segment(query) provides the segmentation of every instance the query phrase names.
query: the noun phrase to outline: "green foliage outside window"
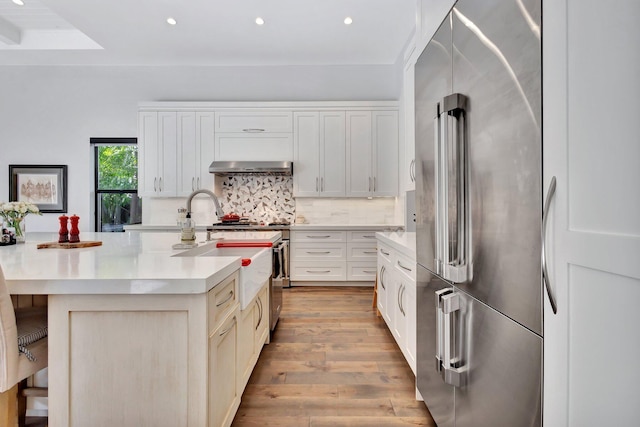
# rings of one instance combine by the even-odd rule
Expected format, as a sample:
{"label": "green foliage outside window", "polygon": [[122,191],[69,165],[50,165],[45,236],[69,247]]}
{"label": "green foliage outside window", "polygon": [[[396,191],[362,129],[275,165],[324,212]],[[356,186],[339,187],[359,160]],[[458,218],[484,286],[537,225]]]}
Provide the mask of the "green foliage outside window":
{"label": "green foliage outside window", "polygon": [[[96,145],[98,162],[97,189],[99,194],[100,214],[100,222],[102,231],[115,230],[122,230],[118,225],[136,222],[140,207],[139,200],[134,192],[137,188],[137,174],[138,162],[136,145]],[[103,192],[116,189],[122,192]],[[123,191],[130,191],[129,194]],[[135,207],[132,209],[132,202]]]}

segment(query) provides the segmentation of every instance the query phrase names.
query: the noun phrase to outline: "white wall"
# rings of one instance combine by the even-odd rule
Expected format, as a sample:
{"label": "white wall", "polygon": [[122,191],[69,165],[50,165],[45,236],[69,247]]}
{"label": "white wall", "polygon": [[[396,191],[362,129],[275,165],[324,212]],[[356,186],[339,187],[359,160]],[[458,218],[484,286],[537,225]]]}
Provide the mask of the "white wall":
{"label": "white wall", "polygon": [[[0,67],[0,201],[8,200],[8,164],[68,164],[68,211],[81,217],[80,230],[90,231],[93,178],[93,168],[89,142],[90,137],[131,137],[137,134],[137,103],[147,101],[292,101],[317,100],[397,100],[400,89],[395,65],[381,66],[298,66],[266,67],[164,67],[10,66]],[[50,231],[58,229],[57,214],[46,214],[42,217],[30,216],[27,220],[27,231]]]}

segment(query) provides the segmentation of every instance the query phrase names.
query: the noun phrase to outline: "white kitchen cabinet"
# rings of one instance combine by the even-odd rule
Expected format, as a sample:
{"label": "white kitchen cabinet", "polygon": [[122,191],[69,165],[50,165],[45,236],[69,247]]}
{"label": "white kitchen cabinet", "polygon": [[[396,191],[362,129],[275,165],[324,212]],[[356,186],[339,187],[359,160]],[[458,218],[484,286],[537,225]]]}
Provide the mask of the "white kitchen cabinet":
{"label": "white kitchen cabinet", "polygon": [[216,118],[216,124],[215,131],[225,133],[291,133],[293,128],[292,115],[292,111],[267,111],[255,110],[251,111],[243,110],[238,111],[218,111]]}
{"label": "white kitchen cabinet", "polygon": [[240,111],[216,111],[215,138],[215,160],[220,161],[293,161],[293,111],[238,110]]}
{"label": "white kitchen cabinet", "polygon": [[376,257],[377,252],[375,234],[376,230],[327,230],[291,231],[291,281],[339,281],[362,282],[374,282],[376,275]]}
{"label": "white kitchen cabinet", "polygon": [[347,111],[346,118],[347,196],[353,197],[396,196],[398,191],[398,111]]}
{"label": "white kitchen cabinet", "polygon": [[176,196],[177,182],[177,166],[176,162],[177,152],[177,116],[175,112],[140,112],[138,119],[139,172],[138,189],[138,196],[143,197],[147,196],[156,197],[171,197]]}
{"label": "white kitchen cabinet", "polygon": [[269,333],[269,281],[267,280],[259,292],[244,310],[241,310],[239,317],[238,336],[238,358],[237,362],[238,378],[238,390],[241,395],[245,387],[256,364],[263,346],[268,341]]}
{"label": "white kitchen cabinet", "polygon": [[416,169],[415,158],[415,99],[414,95],[415,81],[415,62],[410,62],[405,65],[403,76],[403,124],[404,128],[403,137],[404,155],[402,156],[400,168],[401,181],[404,191],[415,190]]}
{"label": "white kitchen cabinet", "polygon": [[329,112],[294,112],[294,137],[295,141],[294,150],[294,197],[339,197],[345,195],[345,111],[331,111]]}
{"label": "white kitchen cabinet", "polygon": [[208,189],[213,189],[213,175],[209,173],[208,169],[214,155],[214,112],[197,112],[177,112],[177,121],[177,195],[186,197],[195,190],[203,188]]}
{"label": "white kitchen cabinet", "polygon": [[416,373],[416,295],[416,262],[414,258],[378,240],[378,308],[387,325],[413,372]]}

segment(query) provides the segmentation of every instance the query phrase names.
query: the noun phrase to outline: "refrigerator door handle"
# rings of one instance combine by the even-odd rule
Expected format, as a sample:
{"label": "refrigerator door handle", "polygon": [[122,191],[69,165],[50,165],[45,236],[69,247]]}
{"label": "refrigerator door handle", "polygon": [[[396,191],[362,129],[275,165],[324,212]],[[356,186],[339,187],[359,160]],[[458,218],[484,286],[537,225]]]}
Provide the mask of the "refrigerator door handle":
{"label": "refrigerator door handle", "polygon": [[442,153],[442,136],[446,139],[446,132],[441,125],[440,102],[436,107],[436,116],[434,120],[435,137],[434,138],[434,177],[435,199],[436,208],[435,211],[435,252],[434,267],[436,274],[442,274],[443,255],[444,253],[443,243],[445,239],[443,227],[443,207],[442,170],[444,171]]}
{"label": "refrigerator door handle", "polygon": [[442,289],[435,292],[436,330],[436,347],[435,345],[436,352],[435,356],[436,362],[436,371],[442,374],[443,370],[444,351],[443,350],[445,346],[444,341],[444,330],[443,332],[444,324],[443,299],[444,296],[452,293],[452,289]]}
{"label": "refrigerator door handle", "polygon": [[[444,268],[442,274],[444,278],[455,283],[464,283],[470,278],[469,230],[470,226],[468,200],[467,138],[466,133],[466,111],[468,100],[466,96],[459,93],[455,93],[445,97],[441,102],[440,112],[442,131],[441,131],[443,147],[441,161],[441,167],[445,169],[441,175],[443,179],[441,190],[445,196],[442,202],[444,234],[443,238],[444,250]],[[455,216],[451,222],[455,221],[455,226],[449,227],[449,209],[455,205]],[[453,139],[449,135],[449,116],[456,119],[453,128]],[[449,179],[453,179],[455,183],[454,188],[455,194],[450,198],[449,185]],[[448,170],[452,167],[456,170]]]}
{"label": "refrigerator door handle", "polygon": [[546,290],[551,306],[553,313],[557,315],[557,307],[555,298],[552,292],[547,265],[546,244],[545,246],[547,228],[546,228],[550,206],[552,200],[555,194],[556,186],[556,177],[553,176],[550,183],[543,210],[542,227],[542,232],[541,259],[543,278]]}
{"label": "refrigerator door handle", "polygon": [[455,387],[460,387],[465,385],[465,380],[464,367],[460,367],[460,357],[456,355],[456,331],[459,330],[452,320],[455,313],[460,310],[460,298],[458,294],[452,292],[442,297],[442,309],[444,321],[443,329],[444,337],[443,343],[444,349],[443,367],[441,372],[444,382]]}

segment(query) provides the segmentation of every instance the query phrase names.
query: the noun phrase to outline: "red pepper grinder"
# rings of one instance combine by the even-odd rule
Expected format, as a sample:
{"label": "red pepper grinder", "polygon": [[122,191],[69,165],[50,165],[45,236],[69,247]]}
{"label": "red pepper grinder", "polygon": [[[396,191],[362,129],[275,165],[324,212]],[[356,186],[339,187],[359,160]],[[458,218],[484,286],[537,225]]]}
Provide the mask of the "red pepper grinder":
{"label": "red pepper grinder", "polygon": [[78,226],[78,224],[80,217],[74,214],[70,218],[71,227],[69,237],[69,242],[72,243],[76,243],[80,241],[79,235],[80,233]]}
{"label": "red pepper grinder", "polygon": [[63,215],[59,217],[60,227],[59,234],[59,238],[58,242],[60,243],[64,243],[69,241],[69,234],[67,226],[68,224],[68,217],[65,215]]}

